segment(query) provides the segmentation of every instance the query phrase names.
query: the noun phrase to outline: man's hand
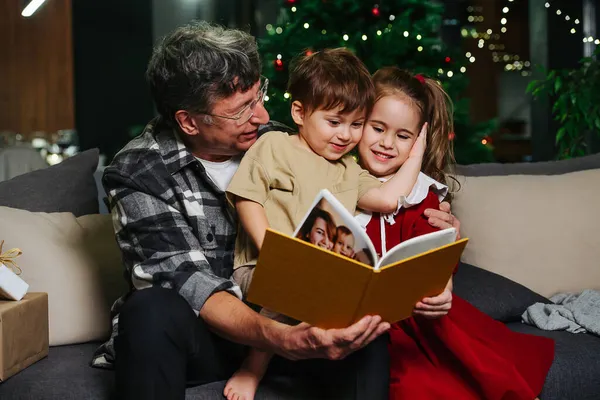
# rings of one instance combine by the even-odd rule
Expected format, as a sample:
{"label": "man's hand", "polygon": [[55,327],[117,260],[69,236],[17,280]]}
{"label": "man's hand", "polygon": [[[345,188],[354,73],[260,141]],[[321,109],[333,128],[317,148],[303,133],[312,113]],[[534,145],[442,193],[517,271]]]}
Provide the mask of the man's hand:
{"label": "man's hand", "polygon": [[276,353],[286,358],[293,360],[316,358],[323,358],[333,360],[341,360],[356,351],[366,346],[390,328],[389,323],[382,322],[380,316],[366,316],[348,328],[340,329],[323,329],[311,326],[305,323],[294,326],[289,326],[281,341],[280,347],[273,349]]}
{"label": "man's hand", "polygon": [[457,234],[456,240],[460,240],[460,222],[455,216],[451,214],[451,208],[449,202],[441,202],[439,210],[433,209],[426,209],[424,213],[428,220],[429,224],[437,228],[442,229],[446,229],[452,227],[456,228]]}
{"label": "man's hand", "polygon": [[452,306],[452,291],[453,283],[451,278],[443,292],[435,297],[428,297],[423,299],[415,305],[413,312],[416,315],[420,315],[429,319],[436,319],[441,317],[447,315]]}

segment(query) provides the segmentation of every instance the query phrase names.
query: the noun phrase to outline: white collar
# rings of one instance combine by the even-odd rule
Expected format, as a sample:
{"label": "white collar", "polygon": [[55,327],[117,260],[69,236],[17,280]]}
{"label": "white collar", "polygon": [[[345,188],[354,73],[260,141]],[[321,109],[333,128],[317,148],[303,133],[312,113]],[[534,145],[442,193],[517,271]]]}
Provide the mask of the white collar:
{"label": "white collar", "polygon": [[[420,204],[428,195],[430,188],[437,194],[440,202],[445,198],[448,192],[448,187],[423,173],[421,171],[411,192],[408,196],[401,196],[398,200],[398,206],[395,212],[383,216],[384,220],[391,225],[395,224],[394,218],[398,213],[402,207],[407,208]],[[361,225],[365,230],[372,217],[371,212],[362,211],[354,217]],[[380,178],[379,180],[383,182],[387,181],[390,178]]]}

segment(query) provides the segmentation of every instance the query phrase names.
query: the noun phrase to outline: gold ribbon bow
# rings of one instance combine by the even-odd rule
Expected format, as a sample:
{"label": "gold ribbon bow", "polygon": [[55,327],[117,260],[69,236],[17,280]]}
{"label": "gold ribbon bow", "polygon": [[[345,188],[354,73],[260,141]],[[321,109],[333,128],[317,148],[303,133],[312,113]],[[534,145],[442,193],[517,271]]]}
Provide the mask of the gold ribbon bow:
{"label": "gold ribbon bow", "polygon": [[17,248],[13,248],[6,251],[7,252],[2,252],[2,248],[4,243],[4,239],[0,243],[0,264],[3,264],[9,268],[11,268],[15,274],[20,275],[22,272],[21,268],[17,266],[15,259],[22,254],[21,250]]}

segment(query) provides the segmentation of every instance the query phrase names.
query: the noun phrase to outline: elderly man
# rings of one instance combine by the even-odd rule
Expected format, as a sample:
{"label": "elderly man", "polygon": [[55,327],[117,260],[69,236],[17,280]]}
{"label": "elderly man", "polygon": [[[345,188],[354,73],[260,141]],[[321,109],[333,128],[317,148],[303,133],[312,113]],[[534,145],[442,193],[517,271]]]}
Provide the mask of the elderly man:
{"label": "elderly man", "polygon": [[[324,397],[382,399],[387,397],[389,365],[384,333],[390,327],[377,316],[367,316],[346,329],[325,330],[303,324],[289,326],[263,317],[241,301],[239,287],[230,279],[237,223],[236,216],[228,207],[224,192],[244,152],[254,144],[262,127],[270,121],[263,104],[268,82],[260,77],[261,65],[255,39],[246,33],[205,23],[197,23],[175,30],[156,47],[148,66],[147,76],[159,116],[149,123],[142,134],[124,147],[106,170],[103,180],[108,195],[118,242],[122,252],[131,292],[115,303],[112,339],[99,348],[92,363],[101,367],[115,366],[117,391],[123,399],[184,399],[186,386],[228,379],[240,364],[247,345],[271,351],[277,355],[268,374],[282,372],[311,379]],[[432,224],[447,227],[452,216],[448,213],[432,210]]]}

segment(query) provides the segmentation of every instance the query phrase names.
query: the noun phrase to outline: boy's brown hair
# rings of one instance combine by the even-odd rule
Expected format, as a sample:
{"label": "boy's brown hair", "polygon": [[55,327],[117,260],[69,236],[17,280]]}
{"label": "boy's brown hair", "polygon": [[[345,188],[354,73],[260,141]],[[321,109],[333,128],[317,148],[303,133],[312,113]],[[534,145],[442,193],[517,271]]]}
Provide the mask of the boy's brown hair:
{"label": "boy's brown hair", "polygon": [[327,49],[307,55],[305,54],[295,59],[291,67],[288,88],[292,101],[300,101],[308,114],[318,109],[329,110],[340,107],[342,112],[347,113],[362,109],[368,114],[374,105],[375,97],[375,90],[370,73],[365,65],[359,58],[346,48],[337,48],[333,49]]}
{"label": "boy's brown hair", "polygon": [[336,228],[336,232],[334,237],[332,241],[335,243],[341,235],[347,236],[349,235],[353,237],[354,238],[353,232],[347,227],[344,225],[340,225]]}

